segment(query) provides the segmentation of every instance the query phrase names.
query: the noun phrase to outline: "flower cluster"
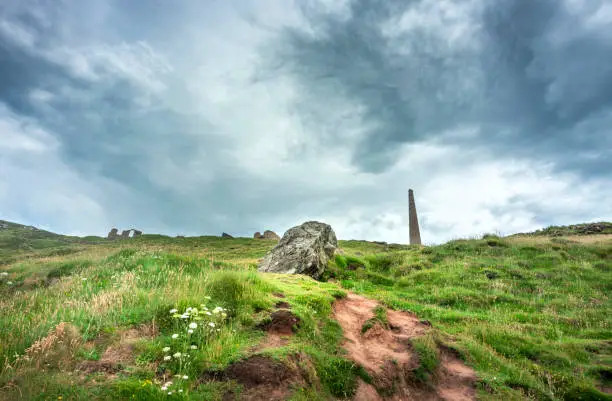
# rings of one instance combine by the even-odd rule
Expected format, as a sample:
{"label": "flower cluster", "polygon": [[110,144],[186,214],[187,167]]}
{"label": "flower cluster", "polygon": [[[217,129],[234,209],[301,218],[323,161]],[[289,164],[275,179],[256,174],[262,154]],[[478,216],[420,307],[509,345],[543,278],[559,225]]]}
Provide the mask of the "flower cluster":
{"label": "flower cluster", "polygon": [[[161,386],[161,390],[165,392],[167,392],[168,395],[172,395],[174,392],[179,393],[183,393],[184,389],[177,388],[180,384],[181,383],[176,383],[176,384],[171,381],[167,381]],[[174,376],[178,379],[187,380],[189,376],[183,375],[178,375],[178,374]],[[175,390],[172,389],[175,388]]]}
{"label": "flower cluster", "polygon": [[[0,280],[2,280],[7,277],[8,277],[9,273],[7,272],[0,272]],[[6,284],[10,286],[11,285],[14,283],[10,281],[7,281]]]}
{"label": "flower cluster", "polygon": [[[191,363],[191,353],[206,345],[211,337],[221,331],[221,327],[228,317],[227,310],[219,306],[210,309],[204,304],[200,304],[199,307],[187,307],[182,313],[177,309],[171,309],[169,312],[174,321],[174,330],[171,336],[172,342],[170,346],[166,346],[162,349],[163,353],[163,360],[172,371],[176,373],[175,377],[186,380],[189,378],[185,373],[188,369]],[[171,381],[162,385],[161,389],[170,395],[175,391],[182,392],[182,390],[174,390],[166,391],[174,385]],[[179,383],[174,383],[175,389]],[[210,301],[210,296],[205,298]]]}

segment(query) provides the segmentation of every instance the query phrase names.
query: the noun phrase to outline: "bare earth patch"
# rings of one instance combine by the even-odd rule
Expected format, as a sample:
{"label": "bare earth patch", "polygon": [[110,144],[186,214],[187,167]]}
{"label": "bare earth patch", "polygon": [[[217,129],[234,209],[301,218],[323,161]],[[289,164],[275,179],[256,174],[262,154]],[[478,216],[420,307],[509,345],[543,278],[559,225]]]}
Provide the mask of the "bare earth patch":
{"label": "bare earth patch", "polygon": [[[364,368],[373,379],[373,386],[361,381],[353,400],[364,401],[391,400],[430,400],[465,401],[475,399],[475,373],[449,350],[441,349],[440,365],[435,375],[433,387],[418,385],[412,379],[412,372],[419,367],[418,355],[413,351],[410,340],[423,335],[429,330],[429,326],[410,313],[387,310],[388,330],[377,324],[362,334],[362,328],[365,322],[374,316],[373,310],[378,304],[377,302],[354,294],[349,294],[346,298],[337,301],[334,305],[334,317],[342,327],[345,338],[343,345],[349,354],[349,358]],[[392,395],[384,396],[377,392],[376,387],[380,390],[391,390]]]}
{"label": "bare earth patch", "polygon": [[[80,364],[78,370],[88,373],[101,372],[111,375],[121,370],[124,366],[134,362],[134,344],[141,339],[149,339],[154,338],[157,334],[157,329],[154,325],[149,324],[143,325],[136,328],[131,328],[120,333],[118,342],[111,344],[107,347],[99,360],[93,361],[85,361]],[[94,346],[95,342],[88,344]]]}
{"label": "bare earth patch", "polygon": [[224,380],[234,380],[243,386],[243,390],[240,394],[226,393],[223,398],[224,401],[235,400],[260,401],[276,401],[287,400],[296,389],[307,384],[312,384],[313,367],[305,354],[297,353],[289,357],[287,361],[282,362],[263,355],[254,355],[230,365],[222,374]]}
{"label": "bare earth patch", "polygon": [[289,341],[289,337],[293,335],[295,328],[300,324],[300,319],[290,311],[290,305],[286,302],[279,301],[275,306],[279,309],[272,313],[270,317],[270,321],[260,327],[262,329],[266,331],[266,339],[256,347],[256,350],[261,350],[269,348],[277,348],[287,345]]}

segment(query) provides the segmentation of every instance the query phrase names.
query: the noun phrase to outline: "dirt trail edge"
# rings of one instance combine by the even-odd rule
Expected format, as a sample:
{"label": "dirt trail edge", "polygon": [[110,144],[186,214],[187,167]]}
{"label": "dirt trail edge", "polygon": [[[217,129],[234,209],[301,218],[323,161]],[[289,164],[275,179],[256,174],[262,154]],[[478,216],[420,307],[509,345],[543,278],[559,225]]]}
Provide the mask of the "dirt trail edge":
{"label": "dirt trail edge", "polygon": [[413,349],[411,341],[426,334],[430,330],[429,326],[410,313],[386,309],[388,325],[374,323],[368,331],[362,332],[365,323],[374,316],[374,310],[379,304],[375,301],[349,292],[347,297],[334,302],[333,315],[343,329],[345,338],[342,346],[348,351],[348,357],[365,369],[372,379],[372,385],[361,381],[353,400],[358,401],[369,401],[390,400],[394,401],[429,400],[463,401],[475,400],[475,386],[476,376],[473,370],[467,366],[450,350],[439,348],[439,364],[430,383],[422,383],[415,379],[415,373],[420,365],[419,356]]}

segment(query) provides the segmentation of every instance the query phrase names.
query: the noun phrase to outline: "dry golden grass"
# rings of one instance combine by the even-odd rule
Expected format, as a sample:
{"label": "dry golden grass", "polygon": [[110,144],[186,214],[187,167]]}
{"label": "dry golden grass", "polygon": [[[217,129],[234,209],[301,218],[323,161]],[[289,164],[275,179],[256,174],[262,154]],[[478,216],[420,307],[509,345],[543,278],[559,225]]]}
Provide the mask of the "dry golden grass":
{"label": "dry golden grass", "polygon": [[64,322],[62,322],[50,330],[47,336],[33,343],[17,361],[16,365],[22,365],[39,369],[47,367],[52,367],[63,370],[72,365],[75,351],[82,341],[82,337],[76,327]]}
{"label": "dry golden grass", "polygon": [[594,235],[575,235],[558,237],[538,236],[514,236],[505,238],[509,243],[520,245],[542,245],[553,244],[559,241],[568,241],[587,245],[608,244],[612,244],[612,234],[598,234]]}

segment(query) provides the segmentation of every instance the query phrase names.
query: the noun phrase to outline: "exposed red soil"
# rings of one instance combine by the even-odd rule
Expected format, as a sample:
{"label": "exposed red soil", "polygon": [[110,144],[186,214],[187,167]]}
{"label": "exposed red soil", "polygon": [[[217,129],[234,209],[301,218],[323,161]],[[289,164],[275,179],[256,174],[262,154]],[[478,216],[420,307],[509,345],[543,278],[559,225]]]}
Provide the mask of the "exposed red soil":
{"label": "exposed red soil", "polygon": [[280,301],[275,304],[275,306],[276,308],[281,309],[290,309],[290,305],[286,302],[282,301]]}
{"label": "exposed red soil", "polygon": [[289,341],[289,337],[293,335],[295,328],[300,324],[300,319],[289,310],[290,306],[287,302],[279,301],[275,306],[279,309],[271,314],[270,321],[259,327],[266,331],[266,339],[253,349],[255,351],[270,348],[277,348],[287,345]]}
{"label": "exposed red soil", "polygon": [[[354,294],[350,294],[345,298],[334,303],[334,316],[343,329],[345,338],[343,345],[348,352],[350,358],[364,368],[373,379],[373,385],[361,382],[353,400],[366,401],[391,400],[439,400],[454,401],[475,400],[474,384],[476,377],[472,369],[466,366],[451,352],[445,349],[440,350],[441,358],[439,368],[435,375],[433,387],[415,384],[412,373],[419,365],[418,355],[412,351],[411,339],[424,335],[431,327],[412,314],[405,312],[387,310],[389,330],[377,323],[365,333],[361,332],[365,322],[374,316],[373,310],[378,304],[377,302]],[[383,396],[377,392],[376,388],[393,392],[390,396]]]}
{"label": "exposed red soil", "polygon": [[290,311],[286,309],[281,309],[276,311],[271,314],[271,321],[262,327],[269,333],[272,333],[282,335],[292,335],[295,327],[300,323],[300,319],[296,316]]}
{"label": "exposed red soil", "polygon": [[235,380],[243,386],[244,391],[239,394],[227,393],[223,396],[224,401],[234,400],[263,401],[280,401],[288,399],[296,387],[301,387],[310,382],[309,378],[310,374],[307,370],[308,362],[304,355],[296,354],[291,357],[289,361],[285,362],[278,361],[264,355],[255,355],[235,363],[226,369],[224,373],[224,379]]}
{"label": "exposed red soil", "polygon": [[229,379],[233,379],[246,386],[269,385],[279,385],[292,375],[289,369],[281,362],[265,356],[259,355],[258,354],[233,364],[226,370],[226,374]]}

